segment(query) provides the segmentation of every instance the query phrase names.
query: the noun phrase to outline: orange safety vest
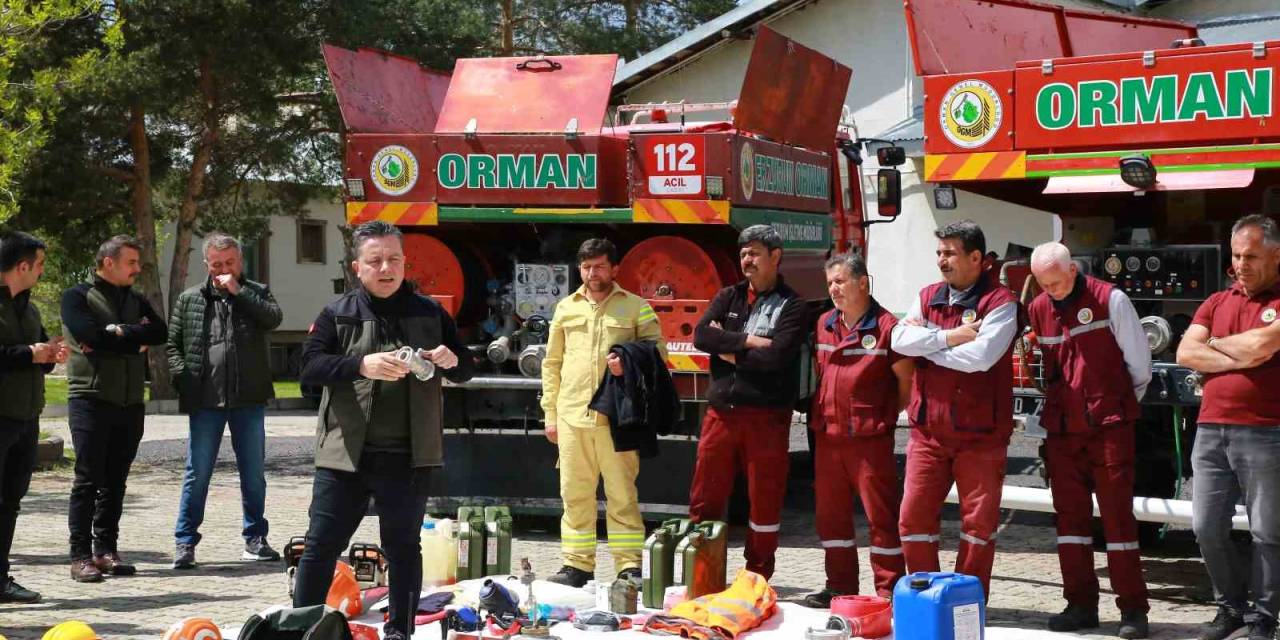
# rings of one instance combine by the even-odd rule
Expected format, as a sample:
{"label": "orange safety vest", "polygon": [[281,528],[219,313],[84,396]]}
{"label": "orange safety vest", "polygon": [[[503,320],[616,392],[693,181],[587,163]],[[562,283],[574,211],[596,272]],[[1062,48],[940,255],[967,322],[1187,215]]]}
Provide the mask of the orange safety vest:
{"label": "orange safety vest", "polygon": [[756,627],[773,615],[776,608],[777,594],[762,575],[743,569],[738,573],[733,583],[724,591],[706,595],[677,605],[670,610],[669,615],[656,615],[649,618],[644,627],[645,632],[663,635],[673,635],[700,640],[733,640],[737,635]]}

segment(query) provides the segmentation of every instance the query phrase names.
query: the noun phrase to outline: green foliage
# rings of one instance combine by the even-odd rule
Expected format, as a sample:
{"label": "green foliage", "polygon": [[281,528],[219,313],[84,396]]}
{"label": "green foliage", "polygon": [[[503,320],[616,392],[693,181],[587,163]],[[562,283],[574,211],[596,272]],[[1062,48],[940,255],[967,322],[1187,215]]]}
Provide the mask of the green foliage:
{"label": "green foliage", "polygon": [[61,29],[103,11],[101,0],[0,0],[0,221],[9,219],[18,208],[20,189],[18,185],[31,159],[49,139],[51,128],[56,118],[61,94],[91,79],[107,57],[120,43],[117,25],[108,25],[100,34],[100,48],[72,56],[53,64],[42,64],[42,50],[58,38]]}

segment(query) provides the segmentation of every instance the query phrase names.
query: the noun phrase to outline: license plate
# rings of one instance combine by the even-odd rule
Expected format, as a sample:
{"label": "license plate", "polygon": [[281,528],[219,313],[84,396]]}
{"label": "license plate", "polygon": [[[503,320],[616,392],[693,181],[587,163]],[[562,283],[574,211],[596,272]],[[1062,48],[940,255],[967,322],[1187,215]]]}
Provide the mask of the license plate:
{"label": "license plate", "polygon": [[1044,407],[1044,398],[1037,396],[1013,396],[1013,413],[1020,416],[1025,415],[1032,415],[1039,416]]}

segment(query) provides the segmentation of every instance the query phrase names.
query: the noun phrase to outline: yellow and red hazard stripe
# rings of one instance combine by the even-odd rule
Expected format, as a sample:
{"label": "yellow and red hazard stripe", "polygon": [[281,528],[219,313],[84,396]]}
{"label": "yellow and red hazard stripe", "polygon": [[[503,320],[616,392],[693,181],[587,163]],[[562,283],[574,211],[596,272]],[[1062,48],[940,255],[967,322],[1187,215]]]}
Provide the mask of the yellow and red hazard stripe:
{"label": "yellow and red hazard stripe", "polygon": [[710,363],[710,355],[669,354],[667,358],[669,369],[676,371],[704,372],[709,371]]}
{"label": "yellow and red hazard stripe", "polygon": [[929,154],[925,156],[925,181],[931,182],[940,181],[989,180],[1025,178],[1027,161],[1025,151],[1012,151],[1010,152],[990,152],[959,154]]}
{"label": "yellow and red hazard stripe", "polygon": [[374,220],[380,220],[400,226],[438,225],[438,205],[433,202],[347,202],[346,207],[346,217],[349,224],[355,225]]}
{"label": "yellow and red hazard stripe", "polygon": [[633,222],[640,223],[718,224],[728,224],[729,220],[730,205],[727,201],[707,200],[637,199],[632,206]]}

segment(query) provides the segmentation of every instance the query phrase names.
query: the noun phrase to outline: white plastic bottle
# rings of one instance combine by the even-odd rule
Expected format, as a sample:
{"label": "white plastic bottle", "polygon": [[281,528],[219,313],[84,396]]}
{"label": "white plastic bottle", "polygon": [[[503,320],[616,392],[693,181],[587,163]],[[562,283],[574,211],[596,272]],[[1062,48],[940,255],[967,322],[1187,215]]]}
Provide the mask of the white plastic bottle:
{"label": "white plastic bottle", "polygon": [[426,519],[423,524],[420,537],[423,570],[422,583],[424,587],[447,585],[456,583],[457,549],[453,534],[453,522],[449,519],[434,520]]}

